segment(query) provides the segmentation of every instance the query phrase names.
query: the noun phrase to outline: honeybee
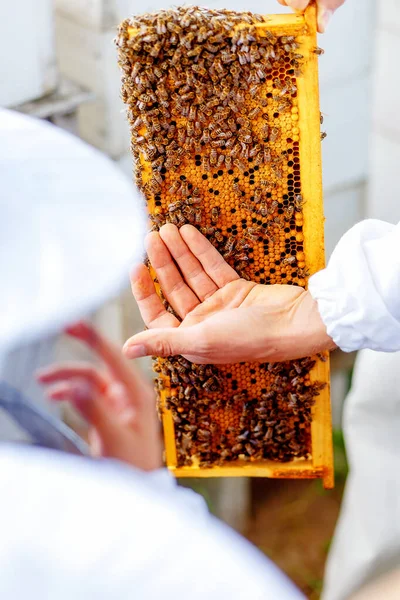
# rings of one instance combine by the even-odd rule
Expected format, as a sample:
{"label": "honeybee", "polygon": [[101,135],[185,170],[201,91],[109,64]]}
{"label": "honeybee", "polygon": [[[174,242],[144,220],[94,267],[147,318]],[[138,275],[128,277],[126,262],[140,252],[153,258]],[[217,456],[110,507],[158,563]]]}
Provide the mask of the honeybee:
{"label": "honeybee", "polygon": [[232,256],[235,247],[236,241],[236,239],[232,236],[230,236],[227,240],[224,248],[223,257],[226,259]]}
{"label": "honeybee", "polygon": [[308,269],[304,268],[298,268],[297,273],[298,277],[301,278],[305,278],[309,277],[310,273]]}
{"label": "honeybee", "polygon": [[196,106],[192,105],[191,104],[189,111],[188,119],[191,121],[195,121],[196,119],[197,110]]}
{"label": "honeybee", "polygon": [[[204,67],[197,64],[193,64],[191,67],[194,72],[204,77],[206,77],[208,74],[207,70]],[[189,56],[189,53],[188,54]]]}
{"label": "honeybee", "polygon": [[292,205],[285,208],[284,209],[284,213],[286,218],[289,220],[292,218],[294,211],[294,205],[293,207]]}
{"label": "honeybee", "polygon": [[202,167],[204,170],[204,171],[208,172],[211,170],[210,165],[210,161],[208,156],[203,156],[202,159]]}
{"label": "honeybee", "polygon": [[217,162],[217,152],[215,148],[212,148],[210,152],[209,162],[211,166],[215,166]]}
{"label": "honeybee", "polygon": [[282,260],[282,265],[289,264],[287,265],[291,265],[296,262],[296,257],[294,256],[290,256],[285,258]]}
{"label": "honeybee", "polygon": [[224,237],[222,233],[218,230],[216,230],[214,236],[218,243],[222,243],[224,241]]}
{"label": "honeybee", "polygon": [[252,137],[250,133],[244,132],[243,133],[239,133],[238,138],[239,141],[244,143],[245,144],[251,144],[252,142]]}
{"label": "honeybee", "polygon": [[190,138],[194,136],[194,126],[192,122],[190,121],[189,120],[186,127],[187,135]]}
{"label": "honeybee", "polygon": [[292,43],[295,41],[295,37],[293,36],[281,36],[280,38],[280,42],[283,44]]}
{"label": "honeybee", "polygon": [[206,390],[208,392],[216,391],[220,388],[219,387],[217,380],[216,381],[215,377],[211,377],[205,381],[202,385],[202,388]]}
{"label": "honeybee", "polygon": [[254,66],[256,69],[256,74],[258,78],[262,80],[266,78],[267,77],[267,73],[266,72],[263,64],[259,63],[255,63]]}
{"label": "honeybee", "polygon": [[237,122],[242,128],[249,129],[251,125],[249,118],[248,118],[244,116],[241,116],[237,118]]}
{"label": "honeybee", "polygon": [[194,223],[196,218],[196,212],[194,208],[190,206],[186,205],[184,207],[182,212],[185,217],[190,223]]}
{"label": "honeybee", "polygon": [[236,158],[236,159],[233,160],[233,164],[243,172],[246,170],[246,166],[243,162]]}
{"label": "honeybee", "polygon": [[273,164],[272,167],[271,167],[274,174],[278,179],[282,179],[283,175],[282,169],[281,169],[279,165],[277,165]]}
{"label": "honeybee", "polygon": [[264,145],[263,152],[263,160],[265,164],[267,164],[271,162],[271,152],[270,148],[266,145]]}
{"label": "honeybee", "polygon": [[266,203],[265,202],[261,202],[259,208],[259,212],[262,217],[266,217],[268,214],[268,208]]}
{"label": "honeybee", "polygon": [[215,225],[217,222],[219,218],[220,212],[220,208],[218,207],[213,207],[211,210],[211,221],[212,225]]}
{"label": "honeybee", "polygon": [[300,212],[302,207],[305,203],[301,194],[296,194],[294,197],[294,207],[296,211],[296,212]]}
{"label": "honeybee", "polygon": [[232,133],[235,133],[237,129],[237,127],[234,119],[233,118],[229,118],[227,121],[227,123]]}
{"label": "honeybee", "polygon": [[235,262],[236,260],[239,264],[240,265],[245,266],[246,264],[249,260],[249,256],[245,253],[241,253],[236,255],[235,256]]}
{"label": "honeybee", "polygon": [[248,113],[248,118],[249,120],[253,120],[255,118],[260,114],[261,110],[262,109],[258,106],[254,108]]}
{"label": "honeybee", "polygon": [[251,228],[247,228],[244,234],[245,237],[247,237],[252,240],[255,241],[261,236],[264,234],[264,229],[260,227],[261,228],[257,228],[249,227]]}
{"label": "honeybee", "polygon": [[234,61],[235,59],[235,55],[225,49],[221,51],[221,60],[223,64],[228,64]]}
{"label": "honeybee", "polygon": [[265,188],[267,192],[272,190],[275,185],[270,182],[270,181],[265,179],[261,179],[260,182],[261,185]]}
{"label": "honeybee", "polygon": [[263,163],[263,154],[264,153],[260,152],[254,157],[254,164],[257,166],[261,166]]}
{"label": "honeybee", "polygon": [[277,127],[273,127],[271,130],[270,134],[270,138],[269,138],[272,143],[274,143],[277,139],[279,135],[279,130]]}
{"label": "honeybee", "polygon": [[182,207],[182,201],[178,201],[169,204],[168,209],[168,210],[170,213],[174,212],[178,210]]}
{"label": "honeybee", "polygon": [[248,203],[243,202],[243,203],[240,204],[240,207],[247,211],[251,213],[255,212],[255,207]]}
{"label": "honeybee", "polygon": [[285,112],[291,108],[292,106],[291,102],[288,100],[284,100],[278,105],[277,110],[278,113],[282,113]]}
{"label": "honeybee", "polygon": [[273,214],[278,207],[278,202],[277,200],[273,200],[270,205],[270,206],[268,210],[269,214]]}
{"label": "honeybee", "polygon": [[223,140],[213,140],[211,141],[211,145],[213,148],[224,147],[226,144],[225,140],[221,139]]}
{"label": "honeybee", "polygon": [[245,160],[247,160],[249,156],[249,146],[244,143],[242,143],[242,149],[240,153],[240,157]]}
{"label": "honeybee", "polygon": [[260,58],[260,54],[256,46],[255,45],[251,45],[249,55],[250,63],[254,63]]}
{"label": "honeybee", "polygon": [[259,144],[255,144],[249,151],[249,157],[254,157],[259,153],[261,149],[261,145]]}
{"label": "honeybee", "polygon": [[255,97],[258,91],[259,87],[259,85],[257,84],[253,84],[249,89],[250,96],[253,98]]}
{"label": "honeybee", "polygon": [[148,185],[149,189],[154,193],[157,194],[161,191],[161,187],[157,180],[153,177],[150,181]]}
{"label": "honeybee", "polygon": [[235,444],[231,449],[232,454],[240,454],[243,450],[243,444],[239,443],[237,444]]}
{"label": "honeybee", "polygon": [[230,170],[232,166],[232,157],[228,156],[230,155],[225,155],[225,163],[226,169]]}
{"label": "honeybee", "polygon": [[325,139],[327,137],[327,133],[325,132],[321,132],[321,137],[320,135],[321,141]]}
{"label": "honeybee", "polygon": [[220,154],[218,158],[217,165],[217,167],[221,167],[224,163],[225,159],[225,155],[224,154]]}
{"label": "honeybee", "polygon": [[213,227],[202,227],[200,230],[203,235],[208,237],[209,236],[213,236],[215,232],[215,228]]}
{"label": "honeybee", "polygon": [[323,51],[325,50],[319,47],[317,47],[313,49],[313,52],[318,56],[319,56],[323,55],[325,51]]}
{"label": "honeybee", "polygon": [[210,141],[210,131],[207,129],[206,129],[203,131],[202,140],[205,144],[208,144]]}
{"label": "honeybee", "polygon": [[189,185],[187,181],[183,181],[181,186],[180,193],[181,196],[185,198],[187,198],[189,195],[190,194]]}

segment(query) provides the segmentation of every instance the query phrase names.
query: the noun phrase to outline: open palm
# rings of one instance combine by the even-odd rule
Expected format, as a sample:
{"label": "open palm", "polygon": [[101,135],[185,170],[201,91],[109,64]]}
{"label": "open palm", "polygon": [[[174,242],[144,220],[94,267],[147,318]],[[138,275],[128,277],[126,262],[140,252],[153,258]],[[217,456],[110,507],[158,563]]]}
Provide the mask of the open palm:
{"label": "open palm", "polygon": [[127,342],[124,349],[127,356],[132,358],[145,355],[169,356],[181,354],[193,362],[218,364],[242,361],[276,361],[305,356],[326,347],[329,342],[314,301],[304,289],[286,285],[265,286],[241,279],[206,238],[194,227],[187,225],[178,230],[174,225],[168,224],[147,236],[147,247],[148,255],[164,296],[179,318],[170,313],[164,306],[156,292],[152,279],[144,266],[138,267],[132,275],[132,289],[148,331],[136,335]]}

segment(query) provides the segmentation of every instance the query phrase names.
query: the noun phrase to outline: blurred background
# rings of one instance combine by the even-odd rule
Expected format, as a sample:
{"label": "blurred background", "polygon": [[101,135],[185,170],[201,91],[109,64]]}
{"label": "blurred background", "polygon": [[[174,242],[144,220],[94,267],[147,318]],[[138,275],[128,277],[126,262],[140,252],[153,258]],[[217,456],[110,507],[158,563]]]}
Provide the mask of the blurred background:
{"label": "blurred background", "polygon": [[[328,136],[323,143],[326,248],[327,258],[343,233],[361,218],[375,217],[397,222],[400,216],[396,195],[396,176],[400,147],[397,93],[400,86],[400,71],[394,61],[400,50],[400,0],[346,1],[319,42],[326,52],[320,59],[321,107]],[[0,105],[49,121],[71,132],[111,157],[130,178],[132,171],[132,162],[129,151],[129,132],[120,95],[120,77],[113,40],[119,21],[139,11],[145,12],[168,7],[162,0],[145,0],[140,4],[131,0],[22,0],[2,3],[0,25]],[[212,511],[242,532],[289,573],[311,599],[319,597],[325,560],[339,508],[347,467],[341,431],[342,408],[350,385],[354,355],[332,354],[332,403],[335,433],[336,471],[336,490],[325,493],[317,482],[293,482],[233,480],[189,483],[206,496]],[[37,367],[61,358],[87,358],[79,346],[61,336],[14,352],[3,366],[2,377],[45,406],[41,391],[32,380],[32,373]],[[105,334],[119,344],[143,326],[128,289],[123,295],[105,306],[90,318]],[[286,10],[273,0],[209,0],[207,6],[265,13],[281,12]],[[85,426],[66,406],[59,414],[84,436]],[[0,415],[0,437],[23,437],[4,417]],[[148,362],[143,360],[143,367],[150,373]]]}

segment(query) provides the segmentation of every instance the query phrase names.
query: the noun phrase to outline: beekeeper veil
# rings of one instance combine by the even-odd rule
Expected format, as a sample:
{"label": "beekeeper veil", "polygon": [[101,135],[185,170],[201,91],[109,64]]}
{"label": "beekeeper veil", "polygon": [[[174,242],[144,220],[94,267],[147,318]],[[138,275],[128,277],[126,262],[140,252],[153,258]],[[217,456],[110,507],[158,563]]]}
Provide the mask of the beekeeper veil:
{"label": "beekeeper veil", "polygon": [[[11,600],[53,598],[59,600],[175,599],[210,600],[214,599],[291,600],[302,597],[288,580],[253,547],[217,522],[209,515],[201,498],[177,486],[166,470],[144,473],[112,461],[98,461],[43,449],[3,444],[0,448],[0,598]],[[4,110],[0,110],[0,229],[0,354],[54,332],[96,307],[127,284],[129,266],[141,259],[145,217],[141,201],[130,183],[110,160],[72,136],[50,125]]]}

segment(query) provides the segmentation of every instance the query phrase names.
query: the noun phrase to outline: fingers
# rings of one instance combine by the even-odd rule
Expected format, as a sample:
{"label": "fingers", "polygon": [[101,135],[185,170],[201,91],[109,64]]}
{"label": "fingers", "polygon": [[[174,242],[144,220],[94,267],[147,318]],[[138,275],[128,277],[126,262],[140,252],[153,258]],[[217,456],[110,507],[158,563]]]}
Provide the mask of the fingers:
{"label": "fingers", "polygon": [[[183,318],[199,304],[199,299],[186,283],[176,266],[169,250],[158,232],[152,232],[146,238],[146,247],[148,256],[158,278],[163,294],[178,315]],[[175,227],[171,224],[170,228]]]}
{"label": "fingers", "polygon": [[201,330],[196,325],[189,327],[182,327],[171,329],[158,329],[148,330],[135,335],[126,342],[123,348],[123,352],[128,359],[154,355],[161,357],[165,357],[177,355],[190,355],[195,352],[197,356],[202,354]]}
{"label": "fingers", "polygon": [[202,265],[186,244],[177,227],[171,224],[167,224],[160,229],[160,236],[174,259],[178,265],[185,280],[190,287],[201,301],[203,301],[217,291],[218,287],[205,271]]}
{"label": "fingers", "polygon": [[133,295],[137,303],[143,320],[146,326],[150,328],[159,327],[177,327],[180,323],[173,315],[166,310],[157,294],[152,280],[147,268],[143,265],[139,265],[131,272],[131,287]]}
{"label": "fingers", "polygon": [[[344,0],[317,0],[317,27],[319,33],[324,33],[335,10],[344,4]],[[310,0],[277,0],[282,5],[290,7],[294,10],[298,10],[302,11],[306,9]]]}
{"label": "fingers", "polygon": [[60,381],[51,385],[46,391],[46,395],[50,400],[57,401],[66,401],[71,403],[74,407],[88,422],[92,424],[96,421],[95,414],[93,410],[94,401],[95,397],[98,392],[95,387],[88,380],[82,379],[73,379],[71,380]]}
{"label": "fingers", "polygon": [[79,364],[72,363],[61,365],[55,365],[37,372],[36,377],[39,382],[51,386],[46,389],[46,394],[51,400],[71,402],[80,413],[93,424],[92,405],[96,396],[105,395],[104,401],[115,414],[123,415],[123,420],[133,419],[135,412],[126,387],[118,382],[110,380],[105,373],[87,364]]}
{"label": "fingers", "polygon": [[317,24],[319,33],[325,33],[327,27],[329,22],[335,11],[337,9],[344,4],[345,0],[319,0],[318,5]]}
{"label": "fingers", "polygon": [[88,364],[78,363],[66,363],[62,364],[57,364],[41,369],[36,372],[36,377],[39,382],[43,384],[47,384],[56,383],[60,381],[66,381],[78,378],[83,378],[90,384],[100,393],[104,391],[109,383],[109,379],[101,372],[99,370]]}
{"label": "fingers", "polygon": [[239,276],[233,268],[231,268],[221,255],[207,239],[194,227],[190,225],[184,225],[179,231],[184,241],[193,255],[197,257],[207,274],[216,285],[221,288],[232,281],[239,279]]}
{"label": "fingers", "polygon": [[285,0],[285,4],[295,10],[305,10],[305,9],[308,5],[310,0]]}
{"label": "fingers", "polygon": [[136,413],[131,404],[129,395],[125,387],[117,384],[111,384],[107,390],[107,394],[103,396],[98,393],[96,384],[83,378],[69,379],[52,384],[46,391],[49,398],[54,401],[69,401],[90,425],[89,438],[92,455],[113,457],[135,465],[137,462],[136,458],[132,453],[132,438],[135,434],[135,421]]}
{"label": "fingers", "polygon": [[119,348],[110,343],[92,327],[82,322],[74,326],[70,327],[65,331],[71,335],[79,339],[91,347],[104,362],[116,382],[125,387],[126,393],[125,398],[127,398],[131,407],[136,408],[140,406],[147,407],[150,401],[154,396],[150,384],[140,371],[133,366],[126,363]]}

